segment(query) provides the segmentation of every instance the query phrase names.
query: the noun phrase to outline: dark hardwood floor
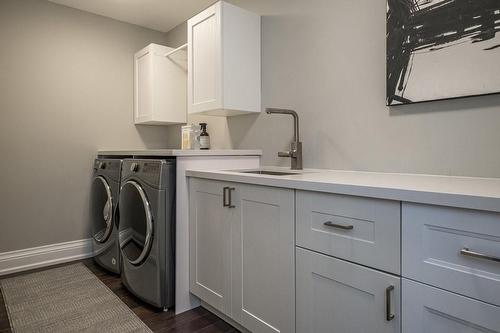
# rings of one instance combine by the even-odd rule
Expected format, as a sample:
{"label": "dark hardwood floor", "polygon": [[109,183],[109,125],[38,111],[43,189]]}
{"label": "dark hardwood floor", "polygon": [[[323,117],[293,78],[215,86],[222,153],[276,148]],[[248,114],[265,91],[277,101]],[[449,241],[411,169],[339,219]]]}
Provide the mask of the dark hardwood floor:
{"label": "dark hardwood floor", "polygon": [[[138,299],[127,290],[123,285],[119,277],[106,271],[94,263],[92,259],[81,261],[137,315],[153,332],[170,333],[178,332],[193,333],[235,333],[239,331],[221,319],[205,309],[200,307],[177,315],[173,311],[164,312],[149,305]],[[0,289],[0,333],[11,333],[9,321],[2,294]],[[60,266],[63,265],[58,265],[50,267],[26,272],[18,273],[2,277],[2,279]]]}

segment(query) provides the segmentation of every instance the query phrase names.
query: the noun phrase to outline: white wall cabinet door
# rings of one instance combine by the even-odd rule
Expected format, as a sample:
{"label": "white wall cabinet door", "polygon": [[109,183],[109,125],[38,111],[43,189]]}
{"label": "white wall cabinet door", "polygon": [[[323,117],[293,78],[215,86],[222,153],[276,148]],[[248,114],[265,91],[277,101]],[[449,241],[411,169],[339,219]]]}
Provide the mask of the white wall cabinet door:
{"label": "white wall cabinet door", "polygon": [[230,245],[231,227],[228,208],[223,207],[223,193],[224,183],[215,181],[191,178],[189,190],[190,204],[189,224],[190,240],[190,291],[211,306],[225,314],[229,314],[231,306],[231,250]]}
{"label": "white wall cabinet door", "polygon": [[220,1],[188,20],[188,113],[193,114],[201,113],[211,115],[227,116],[260,112],[261,106],[261,50],[260,16],[225,2]]}
{"label": "white wall cabinet door", "polygon": [[295,332],[294,263],[294,191],[290,189],[284,189],[243,184],[237,184],[232,195],[232,217],[232,313],[233,319],[251,331],[260,333]]}
{"label": "white wall cabinet door", "polygon": [[402,283],[403,303],[402,307],[403,319],[402,333],[500,333],[500,307],[469,298],[436,288],[406,279],[403,279]]}
{"label": "white wall cabinet door", "polygon": [[222,66],[222,60],[221,53],[222,49],[221,40],[221,17],[220,2],[208,8],[188,21],[188,99],[189,103],[188,107],[189,113],[198,113],[207,110],[218,109],[222,108],[222,78],[220,74]]}
{"label": "white wall cabinet door", "polygon": [[322,333],[326,332],[347,333],[369,332],[374,333],[396,333],[400,331],[400,278],[371,269],[297,247],[296,252],[296,327],[297,333]]}

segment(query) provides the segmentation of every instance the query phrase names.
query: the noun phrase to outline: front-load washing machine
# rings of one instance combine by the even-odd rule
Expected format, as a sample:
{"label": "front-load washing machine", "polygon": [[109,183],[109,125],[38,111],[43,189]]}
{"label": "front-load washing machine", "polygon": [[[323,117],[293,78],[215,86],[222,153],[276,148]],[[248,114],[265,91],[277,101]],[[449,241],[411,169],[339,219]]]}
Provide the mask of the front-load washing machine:
{"label": "front-load washing machine", "polygon": [[119,212],[120,219],[119,228],[119,241],[122,258],[122,282],[135,295],[146,302],[163,309],[171,308],[174,304],[174,284],[175,274],[174,270],[175,244],[175,160],[154,160],[124,159],[122,167],[122,173]]}
{"label": "front-load washing machine", "polygon": [[90,214],[94,260],[102,267],[114,273],[119,274],[121,264],[118,240],[118,226],[116,214],[120,188],[121,171],[122,159],[107,159],[97,158],[94,162],[94,169],[91,190]]}

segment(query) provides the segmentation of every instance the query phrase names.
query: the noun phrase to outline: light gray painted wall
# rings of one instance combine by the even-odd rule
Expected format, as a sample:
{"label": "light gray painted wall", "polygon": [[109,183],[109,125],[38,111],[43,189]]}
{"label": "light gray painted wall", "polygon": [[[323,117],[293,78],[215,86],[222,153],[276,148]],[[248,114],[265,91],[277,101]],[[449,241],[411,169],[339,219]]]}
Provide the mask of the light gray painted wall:
{"label": "light gray painted wall", "polygon": [[[263,13],[262,24],[262,79],[263,107],[286,107],[296,109],[300,115],[305,167],[375,171],[494,177],[500,177],[500,95],[389,108],[385,106],[385,30],[386,0],[272,0],[230,0],[235,4]],[[209,131],[214,141],[222,140],[224,145],[239,148],[260,148],[264,150],[263,163],[267,165],[289,165],[289,160],[276,158],[276,151],[287,149],[292,136],[292,120],[286,117],[262,114],[229,118],[227,122],[227,132],[215,130],[209,117]],[[172,31],[166,37],[179,38],[179,31]]]}
{"label": "light gray painted wall", "polygon": [[164,34],[40,0],[0,0],[0,151],[2,158],[0,174],[0,252],[80,239],[89,237],[89,225],[87,217],[89,189],[93,157],[99,148],[164,148],[168,146],[165,127],[134,127],[133,122],[133,53],[151,42],[163,43]]}

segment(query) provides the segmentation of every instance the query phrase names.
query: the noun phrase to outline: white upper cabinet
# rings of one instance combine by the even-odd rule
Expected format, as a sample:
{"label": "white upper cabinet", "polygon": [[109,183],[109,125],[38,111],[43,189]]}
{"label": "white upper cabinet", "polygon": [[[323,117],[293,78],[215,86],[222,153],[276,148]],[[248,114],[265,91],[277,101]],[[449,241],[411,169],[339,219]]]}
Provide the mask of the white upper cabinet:
{"label": "white upper cabinet", "polygon": [[146,47],[135,54],[134,61],[134,120],[135,124],[153,125],[163,125],[187,123],[186,100],[186,79],[187,81],[186,51],[180,50],[168,56],[168,53],[175,49],[168,47],[156,44],[151,44]]}
{"label": "white upper cabinet", "polygon": [[261,111],[261,27],[260,16],[225,2],[220,1],[205,10],[188,21],[188,113],[193,114],[200,113],[210,115],[229,116],[252,113],[257,113]]}

